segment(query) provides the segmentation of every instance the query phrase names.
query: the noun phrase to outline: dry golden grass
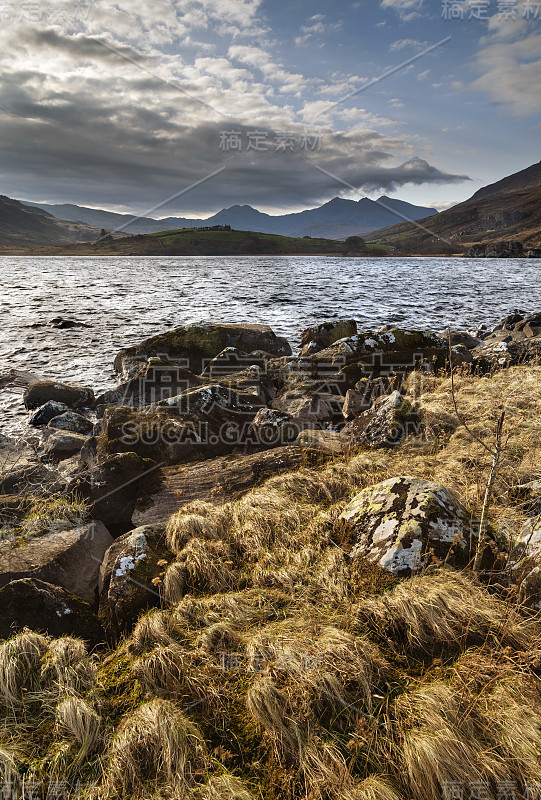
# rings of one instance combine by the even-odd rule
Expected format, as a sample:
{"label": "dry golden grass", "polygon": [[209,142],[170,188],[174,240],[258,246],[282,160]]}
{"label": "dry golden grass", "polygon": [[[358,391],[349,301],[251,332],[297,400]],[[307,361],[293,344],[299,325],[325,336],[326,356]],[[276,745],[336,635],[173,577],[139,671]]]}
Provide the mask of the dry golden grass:
{"label": "dry golden grass", "polygon": [[40,671],[40,663],[49,646],[49,638],[26,629],[0,645],[0,701],[6,708],[15,707],[23,703],[25,691],[37,690]]}
{"label": "dry golden grass", "polygon": [[65,636],[51,642],[46,655],[42,662],[41,673],[42,684],[51,686],[56,693],[72,693],[83,694],[93,687],[96,675],[96,664],[88,655],[85,644],[81,639]]}
{"label": "dry golden grass", "polygon": [[[89,775],[100,784],[94,800],[116,800],[121,797],[178,800],[441,800],[445,782],[463,782],[465,795],[477,781],[537,781],[541,759],[541,623],[493,585],[489,589],[467,572],[441,569],[398,582],[373,565],[350,561],[338,520],[345,503],[362,488],[404,473],[441,482],[478,518],[489,468],[487,454],[456,421],[447,377],[425,377],[418,408],[429,435],[390,450],[360,452],[321,467],[274,477],[238,501],[218,506],[195,501],[170,519],[166,536],[178,559],[167,571],[163,589],[168,606],[142,615],[130,636],[110,656],[97,683],[94,663],[80,641],[64,637],[55,641],[27,631],[0,645],[0,699],[4,723],[0,731],[0,777],[26,770],[50,778],[62,768],[73,778]],[[457,404],[476,433],[489,442],[504,399],[508,440],[491,507],[492,525],[513,539],[527,520],[525,506],[509,503],[508,488],[541,477],[541,367],[505,370],[487,378],[456,376]],[[419,390],[419,374],[408,382]]]}
{"label": "dry golden grass", "polygon": [[56,708],[56,725],[61,736],[72,739],[80,748],[76,760],[80,762],[95,749],[99,741],[101,720],[95,710],[86,702],[78,697],[69,696],[60,701]]}
{"label": "dry golden grass", "polygon": [[160,785],[172,788],[179,797],[203,775],[207,761],[201,734],[193,723],[183,715],[182,711],[170,701],[154,699],[126,717],[115,734],[108,755],[107,771],[102,796],[107,797],[144,797],[152,788],[157,790]]}
{"label": "dry golden grass", "polygon": [[533,644],[539,637],[538,625],[525,620],[510,603],[505,603],[490,596],[484,588],[476,583],[474,578],[445,569],[416,577],[399,584],[390,592],[379,597],[366,599],[354,609],[359,619],[366,622],[376,635],[384,637],[395,646],[435,653],[450,648],[457,650],[464,649],[473,643],[478,645],[489,642],[499,646],[511,646],[522,650]]}

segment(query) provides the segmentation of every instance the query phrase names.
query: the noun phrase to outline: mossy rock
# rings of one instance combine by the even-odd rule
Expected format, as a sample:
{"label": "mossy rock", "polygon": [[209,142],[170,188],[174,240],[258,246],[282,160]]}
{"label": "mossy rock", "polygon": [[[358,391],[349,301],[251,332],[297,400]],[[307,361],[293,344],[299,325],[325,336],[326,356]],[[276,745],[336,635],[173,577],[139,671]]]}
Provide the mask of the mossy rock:
{"label": "mossy rock", "polygon": [[291,355],[291,348],[286,339],[276,336],[270,327],[262,325],[205,324],[194,324],[180,327],[173,330],[150,338],[135,346],[122,350],[115,359],[114,368],[119,373],[123,373],[123,362],[135,358],[144,361],[151,357],[166,357],[170,359],[187,361],[189,370],[197,374],[201,374],[208,362],[228,347],[234,347],[244,352],[261,350],[276,356]]}

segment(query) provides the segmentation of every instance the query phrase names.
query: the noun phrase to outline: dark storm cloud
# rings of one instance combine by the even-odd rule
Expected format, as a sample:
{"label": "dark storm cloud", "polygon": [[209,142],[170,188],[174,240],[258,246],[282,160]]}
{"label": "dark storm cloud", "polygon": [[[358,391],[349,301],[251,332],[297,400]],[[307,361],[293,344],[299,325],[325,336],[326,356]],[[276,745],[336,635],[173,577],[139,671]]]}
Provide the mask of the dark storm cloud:
{"label": "dark storm cloud", "polygon": [[[120,208],[141,213],[180,192],[185,193],[155,214],[210,214],[225,206],[244,203],[265,208],[296,208],[315,205],[339,194],[352,194],[347,184],[362,192],[397,189],[406,184],[454,183],[469,179],[465,176],[449,174],[415,156],[411,146],[400,138],[370,129],[370,118],[347,131],[315,130],[308,134],[322,133],[321,146],[312,150],[299,145],[306,130],[290,107],[271,104],[265,84],[252,80],[247,70],[234,68],[225,58],[202,58],[185,67],[180,60],[164,55],[161,64],[164,73],[182,82],[181,91],[161,79],[160,74],[148,75],[148,63],[154,63],[154,52],[147,58],[128,46],[121,49],[130,63],[89,36],[60,35],[56,30],[25,30],[10,38],[15,55],[0,79],[2,193],[18,198]],[[269,141],[265,151],[248,149],[248,140],[254,129],[266,131]],[[242,138],[242,152],[220,147],[223,131],[234,131]],[[282,130],[294,133],[294,150],[279,151],[272,143]],[[229,116],[213,115],[200,98],[230,110]],[[224,171],[198,188],[188,188],[224,166]]]}
{"label": "dark storm cloud", "polygon": [[148,57],[131,47],[115,43],[112,50],[103,42],[98,39],[80,34],[69,37],[61,35],[54,29],[43,30],[35,29],[30,29],[26,35],[28,44],[37,47],[50,47],[75,59],[83,59],[88,58],[99,61],[118,62],[123,56],[141,64],[149,61]]}

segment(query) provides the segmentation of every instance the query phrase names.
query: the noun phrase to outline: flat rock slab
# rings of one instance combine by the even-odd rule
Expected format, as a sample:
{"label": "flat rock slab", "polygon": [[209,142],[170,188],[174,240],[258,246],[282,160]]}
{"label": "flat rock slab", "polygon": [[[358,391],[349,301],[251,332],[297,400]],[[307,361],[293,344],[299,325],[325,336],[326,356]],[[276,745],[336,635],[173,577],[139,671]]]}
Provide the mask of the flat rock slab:
{"label": "flat rock slab", "polygon": [[100,566],[106,551],[113,543],[113,539],[105,526],[100,522],[94,522],[71,530],[60,531],[31,539],[24,543],[19,543],[8,541],[0,543],[0,589],[12,581],[27,578],[34,578],[63,588],[88,603],[94,603],[97,590]]}
{"label": "flat rock slab", "polygon": [[246,456],[226,456],[194,464],[164,467],[160,472],[161,478],[161,487],[149,498],[138,501],[132,520],[135,526],[160,524],[165,522],[184,505],[198,499],[219,504],[237,499],[256,485],[277,474],[296,469],[306,462],[306,452],[302,447],[291,446],[277,448]]}

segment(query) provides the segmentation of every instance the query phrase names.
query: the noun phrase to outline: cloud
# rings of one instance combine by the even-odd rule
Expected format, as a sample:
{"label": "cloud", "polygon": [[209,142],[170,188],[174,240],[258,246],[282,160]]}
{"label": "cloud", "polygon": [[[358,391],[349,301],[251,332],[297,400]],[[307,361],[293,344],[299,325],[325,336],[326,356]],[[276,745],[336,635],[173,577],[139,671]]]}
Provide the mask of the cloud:
{"label": "cloud", "polygon": [[[541,111],[541,83],[539,79],[541,72],[541,33],[536,27],[532,28],[525,19],[511,20],[493,19],[489,25],[489,34],[481,39],[480,45],[474,65],[480,76],[470,84],[470,88],[483,92],[497,105],[501,106],[516,116],[525,116],[537,114]],[[456,87],[465,89],[464,83],[457,83]]]}
{"label": "cloud", "polygon": [[424,0],[381,0],[380,4],[382,8],[386,9],[390,8],[396,11],[402,20],[408,22],[420,16],[420,12],[424,4]]}
{"label": "cloud", "polygon": [[322,38],[341,30],[344,22],[340,21],[335,23],[327,22],[327,17],[323,14],[317,14],[310,17],[307,25],[301,26],[301,34],[295,38],[295,44],[299,47],[307,45],[311,41],[318,40],[323,44]]}
{"label": "cloud", "polygon": [[392,43],[389,47],[389,51],[392,52],[399,51],[406,48],[413,48],[422,49],[426,48],[430,43],[426,41],[422,41],[415,39],[401,39]]}
{"label": "cloud", "polygon": [[[156,0],[151,9],[144,0],[133,0],[128,10],[121,4],[110,7],[83,32],[61,24],[45,28],[29,25],[6,27],[0,34],[3,67],[0,80],[2,192],[23,199],[67,202],[142,212],[225,167],[223,172],[169,204],[159,213],[204,216],[234,203],[248,203],[263,208],[298,208],[321,203],[345,189],[336,180],[316,170],[317,165],[366,192],[373,187],[389,191],[406,184],[456,183],[466,176],[448,174],[423,160],[404,137],[396,135],[395,122],[362,108],[342,108],[334,113],[340,129],[326,122],[310,123],[316,110],[329,108],[330,88],[323,80],[292,71],[276,56],[276,44],[265,35],[243,41],[243,31],[265,29],[258,15],[259,1],[223,0]],[[363,83],[363,77],[336,72],[332,77],[338,95]],[[242,140],[241,152],[220,147],[222,131],[236,131]],[[248,149],[248,140],[255,131],[264,132],[269,146],[263,150]],[[276,149],[278,137],[291,133],[296,147]],[[314,140],[321,134],[321,148],[300,145],[306,136]],[[312,26],[327,25],[326,17],[317,14],[307,22]],[[220,41],[218,31],[224,21],[233,28]],[[197,36],[207,40],[206,49],[194,41]],[[175,41],[181,35],[182,47]]]}

